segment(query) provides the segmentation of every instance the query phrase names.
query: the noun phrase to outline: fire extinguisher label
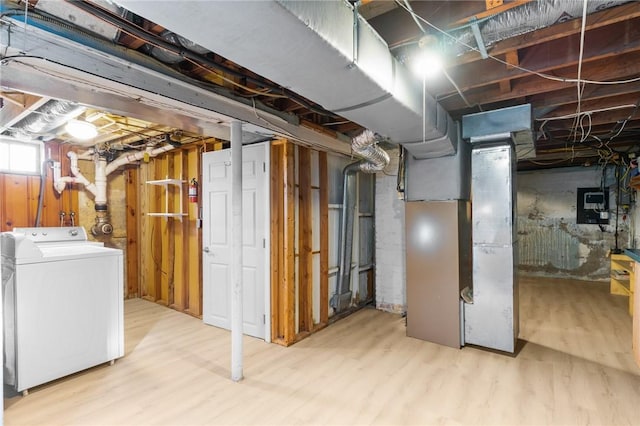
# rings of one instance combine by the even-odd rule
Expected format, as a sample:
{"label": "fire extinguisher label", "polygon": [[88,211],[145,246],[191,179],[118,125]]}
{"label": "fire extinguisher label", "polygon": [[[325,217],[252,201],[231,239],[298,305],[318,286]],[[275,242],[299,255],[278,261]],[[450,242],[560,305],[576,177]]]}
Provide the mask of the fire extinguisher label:
{"label": "fire extinguisher label", "polygon": [[194,177],[189,184],[188,192],[189,202],[196,203],[198,202],[198,183]]}

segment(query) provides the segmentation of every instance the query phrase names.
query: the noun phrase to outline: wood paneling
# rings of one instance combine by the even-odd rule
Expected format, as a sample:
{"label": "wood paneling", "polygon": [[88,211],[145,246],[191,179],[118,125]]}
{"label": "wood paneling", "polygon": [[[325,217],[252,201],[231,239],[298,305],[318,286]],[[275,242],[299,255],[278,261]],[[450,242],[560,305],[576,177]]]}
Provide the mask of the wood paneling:
{"label": "wood paneling", "polygon": [[[32,227],[36,225],[36,220],[40,187],[40,175],[29,175],[0,173],[0,232],[10,231],[15,227]],[[71,211],[76,214],[76,225],[78,222],[78,200],[77,195],[78,189],[70,187],[60,196],[53,187],[53,172],[47,163],[45,181],[40,226],[61,226],[60,212],[65,212],[65,227],[70,225]],[[69,146],[49,142],[45,146],[45,153],[51,161],[61,161],[61,167],[64,175],[70,166],[66,153],[70,150]]]}

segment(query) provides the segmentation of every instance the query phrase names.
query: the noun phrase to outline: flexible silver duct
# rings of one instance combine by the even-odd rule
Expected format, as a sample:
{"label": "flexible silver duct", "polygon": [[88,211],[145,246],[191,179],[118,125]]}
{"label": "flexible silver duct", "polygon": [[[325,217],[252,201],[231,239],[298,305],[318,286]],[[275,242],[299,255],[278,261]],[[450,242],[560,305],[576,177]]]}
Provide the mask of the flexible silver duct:
{"label": "flexible silver duct", "polygon": [[347,165],[343,171],[343,201],[341,214],[339,256],[339,272],[336,291],[329,304],[338,312],[350,306],[352,293],[350,289],[351,285],[351,269],[356,199],[356,172],[374,173],[382,170],[390,163],[389,154],[377,145],[383,139],[370,130],[366,130],[352,139],[352,151],[364,159]]}
{"label": "flexible silver duct", "polygon": [[71,119],[76,117],[87,108],[76,103],[58,100],[51,100],[45,104],[33,113],[13,125],[10,131],[14,137],[25,139],[35,139],[40,136],[45,136]]}
{"label": "flexible silver duct", "polygon": [[[583,1],[553,0],[540,0],[527,3],[486,19],[479,21],[479,29],[486,48],[498,42],[505,39],[567,21],[582,16]],[[456,49],[465,50],[459,42],[472,46],[476,45],[475,39],[471,26],[466,26],[452,32],[456,37]],[[626,3],[630,0],[589,0],[587,7],[587,15]]]}
{"label": "flexible silver duct", "polygon": [[366,160],[366,162],[361,163],[360,170],[367,173],[374,173],[382,170],[389,164],[390,160],[388,153],[378,146],[378,143],[383,139],[370,130],[365,130],[363,133],[353,138],[352,143],[352,148],[354,153]]}

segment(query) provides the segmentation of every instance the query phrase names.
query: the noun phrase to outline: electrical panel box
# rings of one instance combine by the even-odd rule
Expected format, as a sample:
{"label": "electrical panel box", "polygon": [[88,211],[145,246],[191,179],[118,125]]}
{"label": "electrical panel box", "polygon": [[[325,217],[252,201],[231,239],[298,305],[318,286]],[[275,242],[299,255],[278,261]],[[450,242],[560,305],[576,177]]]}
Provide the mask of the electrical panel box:
{"label": "electrical panel box", "polygon": [[577,213],[577,224],[609,224],[609,192],[607,188],[603,189],[598,187],[592,188],[577,188],[577,203],[576,207]]}

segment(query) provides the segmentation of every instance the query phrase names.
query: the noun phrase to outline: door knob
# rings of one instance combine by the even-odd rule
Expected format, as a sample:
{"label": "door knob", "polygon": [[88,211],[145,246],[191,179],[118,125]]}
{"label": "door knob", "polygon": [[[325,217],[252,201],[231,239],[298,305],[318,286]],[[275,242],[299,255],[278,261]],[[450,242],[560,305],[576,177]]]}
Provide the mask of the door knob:
{"label": "door knob", "polygon": [[209,253],[210,251],[209,247],[204,247],[203,251],[206,253]]}

